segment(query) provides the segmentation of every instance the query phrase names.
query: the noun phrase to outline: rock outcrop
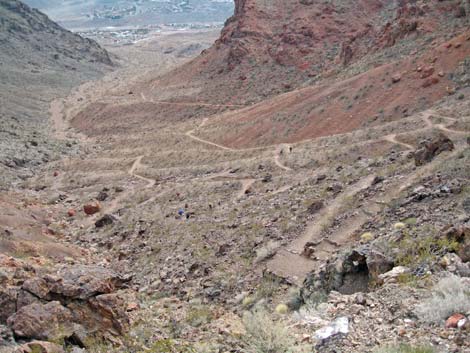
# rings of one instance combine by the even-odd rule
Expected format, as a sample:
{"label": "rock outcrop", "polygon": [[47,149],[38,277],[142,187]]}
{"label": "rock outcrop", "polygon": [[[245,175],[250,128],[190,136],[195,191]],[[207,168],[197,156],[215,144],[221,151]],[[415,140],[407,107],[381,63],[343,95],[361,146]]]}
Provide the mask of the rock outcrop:
{"label": "rock outcrop", "polygon": [[422,142],[420,147],[415,151],[414,156],[416,166],[421,166],[433,160],[436,156],[445,151],[450,151],[454,150],[454,145],[452,141],[448,137],[441,133],[427,141]]}
{"label": "rock outcrop", "polygon": [[72,267],[60,267],[54,272],[42,275],[31,274],[29,278],[22,280],[11,279],[6,288],[0,291],[1,304],[0,309],[0,324],[6,325],[12,332],[14,337],[25,340],[62,341],[85,347],[90,339],[99,337],[106,339],[124,334],[129,329],[129,319],[127,313],[127,294],[124,290],[130,278],[124,278],[112,271],[98,266],[76,265]]}

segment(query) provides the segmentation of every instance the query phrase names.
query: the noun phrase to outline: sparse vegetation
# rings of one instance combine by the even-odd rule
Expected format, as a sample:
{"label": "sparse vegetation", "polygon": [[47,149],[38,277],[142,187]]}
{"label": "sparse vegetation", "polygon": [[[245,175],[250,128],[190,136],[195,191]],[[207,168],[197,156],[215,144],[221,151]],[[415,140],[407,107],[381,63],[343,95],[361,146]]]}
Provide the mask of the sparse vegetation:
{"label": "sparse vegetation", "polygon": [[464,281],[464,279],[454,275],[444,278],[437,283],[433,289],[432,297],[428,299],[416,308],[416,311],[418,315],[423,321],[431,323],[438,323],[446,319],[451,315],[455,313],[466,313],[470,311],[470,288],[469,283]]}
{"label": "sparse vegetation", "polygon": [[402,229],[403,238],[397,243],[391,246],[397,249],[396,263],[403,266],[414,267],[425,264],[431,264],[446,253],[458,250],[459,244],[456,242],[443,237],[437,237],[436,230],[428,227],[417,227],[409,229],[406,228]]}
{"label": "sparse vegetation", "polygon": [[256,257],[255,262],[258,263],[263,261],[271,257],[275,254],[277,250],[280,246],[280,243],[275,241],[269,241],[266,245],[256,250]]}
{"label": "sparse vegetation", "polygon": [[286,327],[281,321],[274,321],[270,315],[263,309],[258,309],[251,312],[246,312],[243,319],[246,331],[244,337],[244,341],[247,347],[249,353],[289,353],[293,352],[293,348],[295,343],[292,336]]}
{"label": "sparse vegetation", "polygon": [[186,320],[191,326],[196,327],[209,323],[212,319],[213,315],[211,311],[207,306],[201,305],[197,305],[190,308],[190,309],[188,313],[187,312]]}

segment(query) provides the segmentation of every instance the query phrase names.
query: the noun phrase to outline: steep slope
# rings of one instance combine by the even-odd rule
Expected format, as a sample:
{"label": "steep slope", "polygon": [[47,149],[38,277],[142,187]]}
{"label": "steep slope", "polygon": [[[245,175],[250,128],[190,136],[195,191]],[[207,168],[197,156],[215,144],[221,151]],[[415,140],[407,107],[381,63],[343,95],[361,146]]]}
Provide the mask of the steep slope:
{"label": "steep slope", "polygon": [[[138,296],[124,309],[131,314],[131,327],[117,314],[111,346],[84,339],[76,327],[59,341],[49,329],[40,338],[64,343],[66,350],[81,344],[91,351],[121,352],[162,351],[253,352],[278,337],[282,346],[274,352],[379,352],[389,344],[405,342],[413,345],[432,344],[438,353],[469,352],[468,331],[446,327],[445,320],[456,311],[468,316],[468,309],[451,308],[429,323],[417,316],[418,305],[426,301],[431,283],[450,273],[463,277],[469,274],[470,145],[469,64],[470,43],[465,10],[457,1],[398,2],[362,1],[245,1],[238,1],[236,16],[228,22],[220,41],[199,58],[165,76],[147,69],[138,77],[139,54],[123,74],[119,71],[99,82],[83,85],[66,99],[54,103],[54,120],[64,133],[72,126],[88,136],[82,140],[85,153],[51,163],[27,185],[40,200],[50,200],[49,206],[23,199],[24,205],[10,214],[21,221],[7,224],[5,240],[1,245],[15,257],[24,256],[7,237],[23,238],[22,227],[36,217],[43,224],[50,221],[32,212],[45,206],[53,221],[43,229],[50,237],[41,236],[42,227],[28,227],[42,246],[34,252],[24,240],[20,245],[34,255],[42,255],[51,239],[62,239],[89,250],[90,260],[122,273]],[[280,62],[270,49],[282,44],[282,34],[291,32],[298,17],[307,16],[303,26],[320,30],[330,21],[343,29],[337,36],[324,32],[325,40],[307,40],[311,62],[320,65],[312,78],[302,76],[300,41],[286,41],[286,62]],[[7,324],[17,335],[24,312],[14,313],[22,303],[12,299]],[[352,26],[372,25],[371,30],[344,44],[349,20]],[[30,291],[41,277],[23,285],[20,277],[13,284],[13,298]],[[324,339],[337,319],[348,326],[341,335]],[[81,301],[58,297],[63,306],[82,310]],[[248,49],[234,62],[230,53],[240,44]],[[81,257],[71,249],[56,249],[56,254],[72,258]],[[266,311],[266,319],[249,316],[251,308]],[[98,305],[106,313],[121,313],[105,303]],[[327,53],[334,45],[341,49],[328,61]],[[327,11],[315,23],[314,9]],[[57,322],[68,324],[70,320],[56,312]],[[90,323],[80,315],[73,323]],[[450,296],[458,298],[460,290],[454,288]],[[162,64],[151,54],[155,68]],[[0,207],[10,208],[10,203],[0,201]],[[85,306],[96,304],[94,296]],[[469,288],[463,279],[459,287]]]}
{"label": "steep slope", "polygon": [[[209,79],[213,81],[204,87],[202,95],[219,100],[256,101],[307,84],[311,84],[332,76],[336,73],[344,71],[344,67],[361,61],[359,67],[354,67],[354,72],[362,72],[378,64],[403,57],[416,50],[422,51],[431,46],[433,39],[451,35],[467,23],[466,10],[461,1],[394,1],[372,0],[329,2],[304,0],[288,1],[272,1],[238,0],[236,4],[234,16],[227,21],[220,38],[213,47],[181,71],[168,77],[166,83],[178,81],[182,78],[189,80],[189,85],[197,86]],[[227,92],[231,92],[230,96],[223,96]]]}
{"label": "steep slope", "polygon": [[175,101],[192,101],[249,105],[262,102],[252,108],[221,116],[213,126],[208,125],[206,138],[235,147],[241,147],[298,141],[303,139],[350,131],[362,125],[392,121],[429,108],[443,97],[463,86],[454,80],[469,50],[464,32],[469,20],[469,5],[459,0],[439,1],[390,1],[372,0],[331,2],[313,1],[259,1],[241,0],[236,2],[235,14],[227,22],[219,40],[198,58],[176,72],[152,80],[141,89],[146,96],[164,96]]}
{"label": "steep slope", "polygon": [[49,160],[61,148],[47,137],[46,128],[49,103],[52,99],[67,92],[72,87],[85,80],[97,77],[110,68],[112,64],[108,53],[95,42],[81,37],[62,28],[41,13],[16,0],[0,0],[0,122],[2,138],[0,148],[0,167],[2,171],[1,184],[22,171],[27,172],[23,168]]}

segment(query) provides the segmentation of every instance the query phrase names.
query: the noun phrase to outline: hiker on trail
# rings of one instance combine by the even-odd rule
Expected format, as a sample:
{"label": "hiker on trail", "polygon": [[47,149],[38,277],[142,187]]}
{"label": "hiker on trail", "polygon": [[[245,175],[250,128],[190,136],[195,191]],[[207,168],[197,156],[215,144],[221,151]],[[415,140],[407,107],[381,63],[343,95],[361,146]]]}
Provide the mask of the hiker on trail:
{"label": "hiker on trail", "polygon": [[181,208],[178,210],[178,214],[181,218],[183,216],[185,212],[183,208]]}
{"label": "hiker on trail", "polygon": [[291,145],[289,148],[289,152],[292,153],[293,148]]}

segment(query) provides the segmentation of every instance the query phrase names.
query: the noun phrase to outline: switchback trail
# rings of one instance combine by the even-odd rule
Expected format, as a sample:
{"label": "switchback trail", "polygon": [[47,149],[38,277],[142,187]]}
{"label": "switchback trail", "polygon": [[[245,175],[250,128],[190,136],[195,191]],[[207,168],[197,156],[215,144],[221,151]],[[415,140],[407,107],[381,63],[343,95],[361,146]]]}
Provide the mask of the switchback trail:
{"label": "switchback trail", "polygon": [[[355,241],[350,237],[372,216],[382,211],[380,205],[387,204],[397,197],[407,188],[411,186],[423,176],[431,174],[439,163],[445,163],[446,159],[453,158],[461,151],[463,147],[458,147],[449,154],[437,157],[430,163],[421,168],[418,173],[412,173],[388,187],[382,195],[378,195],[366,201],[358,212],[347,220],[343,221],[339,228],[335,230],[327,236],[321,236],[325,229],[336,216],[340,214],[345,205],[345,201],[354,197],[363,190],[367,189],[371,184],[374,176],[370,175],[352,186],[338,197],[330,202],[308,225],[300,237],[292,241],[290,245],[280,248],[272,259],[267,262],[266,266],[268,270],[277,275],[300,285],[306,275],[314,269],[318,260],[325,261],[330,257],[342,246]],[[443,124],[434,124],[431,120],[431,116],[437,114],[431,110],[424,113],[423,118],[428,128],[436,128],[442,131],[454,134],[468,135],[468,132],[449,129]],[[409,151],[415,150],[414,146],[398,140],[396,134],[383,136],[383,140],[405,147]],[[314,247],[313,254],[308,258],[302,255],[308,242]]]}
{"label": "switchback trail", "polygon": [[400,141],[396,139],[397,134],[389,134],[391,135],[387,135],[382,138],[385,141],[392,142],[390,143],[396,144],[402,146],[406,148],[406,150],[414,150],[415,148],[415,147],[411,145],[404,142]]}
{"label": "switchback trail", "polygon": [[284,148],[287,147],[288,149],[288,146],[280,145],[275,149],[274,154],[274,161],[275,165],[282,169],[286,171],[292,171],[292,169],[291,168],[286,166],[280,161],[280,157],[284,152]]}
{"label": "switchback trail", "polygon": [[141,93],[141,97],[144,102],[150,102],[156,104],[168,105],[181,106],[197,106],[195,107],[201,106],[206,107],[227,108],[243,108],[247,107],[246,105],[224,104],[216,104],[201,102],[176,102],[160,100],[148,99],[142,91]]}
{"label": "switchback trail", "polygon": [[135,173],[135,172],[138,168],[142,166],[142,160],[144,156],[145,155],[140,155],[142,156],[137,157],[128,172],[128,174],[139,179],[147,182],[146,188],[152,187],[156,184],[156,180],[147,178],[145,177]]}

